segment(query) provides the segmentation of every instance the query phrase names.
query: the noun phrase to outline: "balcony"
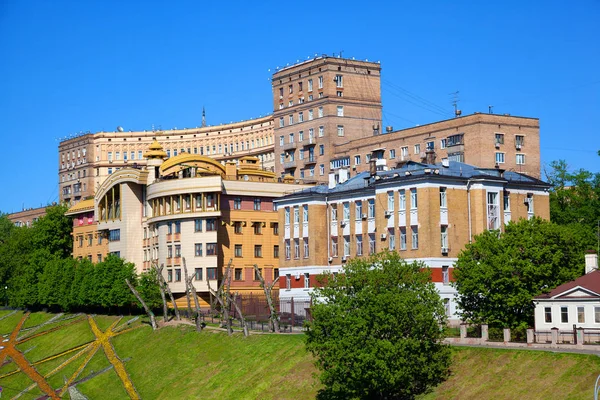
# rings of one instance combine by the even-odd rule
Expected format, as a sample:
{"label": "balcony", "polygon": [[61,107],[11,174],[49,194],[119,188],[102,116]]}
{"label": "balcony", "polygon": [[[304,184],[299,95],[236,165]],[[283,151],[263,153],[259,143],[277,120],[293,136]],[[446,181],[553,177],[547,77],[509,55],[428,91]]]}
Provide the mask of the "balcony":
{"label": "balcony", "polygon": [[285,169],[296,168],[297,164],[296,165],[296,161],[288,161],[283,163],[283,168]]}
{"label": "balcony", "polygon": [[307,157],[309,158],[303,160],[305,166],[312,165],[316,164],[316,157],[312,156]]}
{"label": "balcony", "polygon": [[314,145],[316,145],[316,140],[313,136],[312,138],[307,138],[309,139],[303,142],[303,146],[306,147]]}
{"label": "balcony", "polygon": [[295,142],[288,143],[284,143],[284,144],[282,148],[284,151],[296,149],[297,147],[297,143]]}

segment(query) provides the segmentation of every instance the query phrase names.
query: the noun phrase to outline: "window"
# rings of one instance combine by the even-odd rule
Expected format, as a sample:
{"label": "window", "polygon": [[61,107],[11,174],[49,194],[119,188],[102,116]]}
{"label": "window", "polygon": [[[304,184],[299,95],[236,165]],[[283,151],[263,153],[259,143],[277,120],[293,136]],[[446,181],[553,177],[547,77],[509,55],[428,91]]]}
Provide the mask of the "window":
{"label": "window", "polygon": [[510,194],[508,191],[504,191],[503,194],[503,211],[506,212],[510,212]]}
{"label": "window", "polygon": [[234,224],[234,233],[237,234],[242,234],[242,226],[243,226],[242,222],[238,221],[235,221]]}
{"label": "window", "polygon": [[369,199],[368,202],[368,218],[371,218],[369,219],[375,218],[375,199]]}
{"label": "window", "polygon": [[274,280],[278,280],[279,276],[280,276],[279,273],[279,268],[274,268],[273,271],[273,278]]}
{"label": "window", "polygon": [[337,257],[338,255],[338,237],[336,236],[331,238],[332,247],[331,250],[331,256],[333,257]]}
{"label": "window", "polygon": [[284,135],[281,135],[280,138],[280,146],[283,146],[284,144]]}
{"label": "window", "polygon": [[409,153],[408,146],[405,146],[401,147],[401,155],[403,159],[407,158],[409,155]]}
{"label": "window", "polygon": [[321,105],[318,109],[318,117],[321,118],[323,117],[324,111],[322,106]]}
{"label": "window", "polygon": [[394,192],[392,191],[388,191],[387,194],[388,199],[387,203],[387,210],[391,212],[392,211],[394,211],[395,204],[394,201]]}
{"label": "window", "polygon": [[308,238],[304,238],[303,241],[303,252],[304,258],[308,258],[309,256],[309,243]]}
{"label": "window", "polygon": [[[114,230],[109,230],[109,236],[108,238],[110,242],[119,241],[120,241],[120,229],[112,229]],[[82,245],[81,243],[80,246]],[[82,240],[82,237],[81,238]]]}
{"label": "window", "polygon": [[416,226],[411,226],[412,236],[412,249],[418,249],[418,227]]}
{"label": "window", "polygon": [[420,144],[416,144],[415,146],[414,144],[414,154],[420,154]]}
{"label": "window", "polygon": [[242,201],[240,197],[234,199],[234,210],[240,210],[242,206]]}
{"label": "window", "polygon": [[277,223],[273,223],[272,228],[273,226],[273,233],[274,235],[278,235],[279,233],[279,224]]}
{"label": "window", "polygon": [[440,149],[445,149],[446,147],[447,138],[446,140],[445,138],[440,140]]}
{"label": "window", "polygon": [[303,221],[304,223],[308,223],[308,215],[309,217],[308,210],[308,205],[303,205]]}
{"label": "window", "polygon": [[323,76],[319,76],[318,79],[318,88],[321,89],[323,88]]}
{"label": "window", "polygon": [[279,127],[284,127],[284,117],[280,117],[279,120]]}
{"label": "window", "polygon": [[440,193],[440,208],[447,208],[447,204],[446,189],[445,187],[440,187],[439,191]]}
{"label": "window", "polygon": [[292,94],[293,92],[293,86],[291,83],[289,86],[289,94]]}
{"label": "window", "polygon": [[497,164],[501,164],[505,163],[505,153],[500,152],[496,152],[495,155],[495,161]]}
{"label": "window", "polygon": [[296,206],[294,208],[294,223],[297,224],[298,224],[300,220],[299,215],[299,208],[300,207]]}
{"label": "window", "polygon": [[404,211],[406,208],[406,200],[405,191],[406,190],[402,189],[400,190],[399,191],[399,209],[400,211]]}
{"label": "window", "polygon": [[363,244],[362,235],[356,235],[356,254],[357,256],[361,256],[363,253]]}
{"label": "window", "polygon": [[464,134],[460,134],[453,135],[448,137],[446,141],[446,146],[448,147],[457,145],[464,144]]}
{"label": "window", "polygon": [[175,221],[174,226],[175,224],[175,232],[176,234],[181,233],[181,222],[179,221]]}
{"label": "window", "polygon": [[500,223],[499,215],[498,192],[487,192],[487,206],[488,216],[487,214],[488,222],[488,229],[492,230],[499,229],[499,221]]}
{"label": "window", "polygon": [[254,201],[254,210],[257,211],[261,210],[261,199],[259,198],[255,198]]}
{"label": "window", "polygon": [[354,164],[356,165],[360,165],[361,161],[361,156],[359,155],[355,155],[354,158]]}
{"label": "window", "polygon": [[214,207],[215,205],[215,195],[211,193],[212,194],[206,194],[206,206],[209,207]]}
{"label": "window", "polygon": [[287,225],[289,225],[290,221],[290,211],[289,207],[287,207],[285,208],[284,219],[285,217],[284,222]]}
{"label": "window", "polygon": [[343,205],[343,220],[345,221],[349,221],[350,217],[350,211],[349,202],[344,202]]}
{"label": "window", "polygon": [[348,236],[344,236],[344,256],[348,257],[350,254],[350,237]]}
{"label": "window", "polygon": [[256,281],[260,281],[260,277],[262,276],[262,268],[261,268],[256,269],[255,267],[254,272],[254,280]]}
{"label": "window", "polygon": [[263,257],[262,256],[262,245],[255,245],[254,248],[254,257],[259,258]]}
{"label": "window", "polygon": [[446,249],[446,252],[449,246],[448,245],[448,226],[444,225],[442,225],[441,228],[441,245],[442,249]]}
{"label": "window", "polygon": [[577,309],[577,313],[578,323],[585,323],[585,316],[584,307],[582,306],[578,306]]}
{"label": "window", "polygon": [[304,287],[305,289],[310,288],[310,277],[309,273],[304,273]]}
{"label": "window", "polygon": [[338,97],[343,97],[343,92],[341,91],[337,91],[336,94]]}
{"label": "window", "polygon": [[110,166],[107,170],[108,175],[112,174],[113,170]]}
{"label": "window", "polygon": [[300,142],[302,142],[304,138],[304,135],[302,130],[300,130],[298,136],[299,143]]}
{"label": "window", "polygon": [[171,250],[173,250],[171,245],[170,245],[168,246],[167,247],[167,258],[172,258],[173,256],[173,251]]}
{"label": "window", "polygon": [[[545,322],[548,323],[552,323],[552,316],[551,307],[545,307],[544,310]],[[597,312],[600,310],[600,307],[596,307]],[[597,316],[598,317],[600,317],[600,315],[597,313]],[[598,323],[599,320],[600,321],[598,318],[596,318]]]}
{"label": "window", "polygon": [[197,257],[201,257],[203,254],[203,247],[202,243],[196,243],[195,246],[195,256]]}
{"label": "window", "polygon": [[299,239],[294,239],[294,258],[296,259],[300,258],[300,252]]}
{"label": "window", "polygon": [[203,277],[203,269],[201,268],[195,268],[194,279],[197,281],[202,281]]}
{"label": "window", "polygon": [[181,257],[181,245],[175,245],[175,257]]}
{"label": "window", "polygon": [[286,240],[285,241],[285,257],[288,261],[290,259],[291,255],[290,244],[290,240],[288,239]]}
{"label": "window", "polygon": [[217,254],[217,243],[207,243],[206,246],[206,255],[209,256],[216,256]]}
{"label": "window", "polygon": [[561,309],[561,323],[568,323],[568,307],[566,306],[562,306]]}
{"label": "window", "polygon": [[286,288],[287,290],[291,289],[291,274],[286,274]]}
{"label": "window", "polygon": [[450,281],[449,276],[449,267],[447,266],[442,266],[442,281],[444,285],[448,285]]}
{"label": "window", "polygon": [[396,244],[395,236],[395,232],[393,228],[390,228],[388,231],[388,236],[389,238],[388,243],[388,247],[390,251],[396,250],[395,249],[395,242]]}
{"label": "window", "polygon": [[344,107],[342,106],[337,106],[337,116],[339,117],[343,117],[344,115]]}
{"label": "window", "polygon": [[495,144],[497,145],[504,144],[504,134],[500,133],[495,133]]}
{"label": "window", "polygon": [[337,207],[336,205],[332,205],[331,208],[331,221],[333,222],[337,221]]}
{"label": "window", "polygon": [[396,150],[394,149],[390,149],[389,156],[390,159],[395,159],[396,155]]}
{"label": "window", "polygon": [[372,233],[368,235],[369,239],[369,254],[371,255],[375,254],[376,249],[375,240],[375,235],[376,234]]}
{"label": "window", "polygon": [[337,135],[341,137],[345,136],[344,135],[344,126],[342,125],[337,125]]}
{"label": "window", "polygon": [[523,154],[516,154],[516,164],[519,165],[524,165],[525,163],[525,155]]}
{"label": "window", "polygon": [[526,199],[525,200],[526,205],[527,207],[528,217],[529,219],[533,217],[534,209],[534,201],[533,196],[532,194],[528,194]]}
{"label": "window", "polygon": [[217,268],[213,267],[211,268],[207,268],[207,280],[216,280],[217,278]]}
{"label": "window", "polygon": [[411,210],[417,209],[418,207],[418,201],[417,190],[416,188],[412,188],[411,190],[410,188],[411,196]]}
{"label": "window", "polygon": [[172,282],[173,280],[173,271],[170,269],[168,269],[167,272],[167,280],[168,282]]}
{"label": "window", "polygon": [[308,111],[308,119],[309,121],[314,119],[314,117],[313,110],[311,109],[309,110]]}
{"label": "window", "polygon": [[360,220],[362,215],[362,201],[358,200],[356,201],[355,202],[355,218],[356,220]]}
{"label": "window", "polygon": [[180,282],[181,280],[181,270],[182,269],[178,268],[176,269],[175,270],[175,282]]}
{"label": "window", "polygon": [[324,164],[320,164],[319,169],[319,173],[321,176],[324,175]]}
{"label": "window", "polygon": [[324,126],[319,126],[319,134],[318,132],[319,137],[323,137],[324,135]]}
{"label": "window", "polygon": [[314,80],[310,79],[308,81],[308,90],[309,92],[313,90],[313,81]]}
{"label": "window", "polygon": [[261,235],[262,233],[262,223],[260,222],[257,222],[253,223],[253,230],[255,235]]}
{"label": "window", "polygon": [[341,75],[336,75],[335,82],[336,80],[336,87],[339,88],[343,88],[343,76]]}
{"label": "window", "polygon": [[212,218],[208,219],[206,219],[206,231],[216,231],[217,229],[216,219]]}
{"label": "window", "polygon": [[304,121],[304,119],[303,112],[299,112],[298,115],[298,121],[299,123]]}
{"label": "window", "polygon": [[596,306],[595,308],[594,306],[595,322],[596,323],[600,323],[600,307]]}
{"label": "window", "polygon": [[194,220],[195,226],[195,232],[201,232],[202,230],[202,219],[196,219]]}
{"label": "window", "polygon": [[103,256],[102,258],[102,254],[98,253],[97,256],[97,262],[102,262]]}
{"label": "window", "polygon": [[516,135],[515,138],[515,145],[517,149],[517,150],[521,149],[521,148],[524,144],[524,136],[520,135]]}
{"label": "window", "polygon": [[278,245],[274,245],[273,250],[273,256],[276,260],[277,259],[279,258],[279,247]]}
{"label": "window", "polygon": [[237,257],[243,257],[242,249],[242,245],[240,244],[235,244],[234,247],[234,256]]}
{"label": "window", "polygon": [[433,141],[430,141],[426,142],[426,150],[429,151],[434,151],[435,147],[435,142]]}
{"label": "window", "polygon": [[289,115],[289,125],[292,125],[294,123],[294,119],[293,115]]}

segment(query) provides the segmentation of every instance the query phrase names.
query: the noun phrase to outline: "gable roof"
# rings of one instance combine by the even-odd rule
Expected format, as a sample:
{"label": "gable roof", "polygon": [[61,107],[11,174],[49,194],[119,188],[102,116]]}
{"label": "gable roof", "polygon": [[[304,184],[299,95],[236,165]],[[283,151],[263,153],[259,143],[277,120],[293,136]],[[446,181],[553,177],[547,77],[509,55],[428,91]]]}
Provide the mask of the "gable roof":
{"label": "gable roof", "polygon": [[579,298],[600,297],[600,270],[595,270],[576,279],[558,286],[548,293],[535,297],[535,299],[550,299],[564,296],[569,292],[578,290],[586,292],[592,292],[587,296],[569,296],[570,298],[581,297]]}

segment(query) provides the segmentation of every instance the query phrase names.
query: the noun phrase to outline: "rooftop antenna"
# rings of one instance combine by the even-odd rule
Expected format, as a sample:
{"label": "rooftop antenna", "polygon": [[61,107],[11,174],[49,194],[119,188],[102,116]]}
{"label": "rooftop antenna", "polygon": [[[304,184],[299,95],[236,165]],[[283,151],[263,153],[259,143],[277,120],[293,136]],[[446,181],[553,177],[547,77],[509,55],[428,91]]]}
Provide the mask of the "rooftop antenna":
{"label": "rooftop antenna", "polygon": [[202,121],[201,125],[202,127],[206,127],[206,120],[205,109],[203,105],[202,114]]}
{"label": "rooftop antenna", "polygon": [[455,118],[460,116],[462,114],[461,110],[458,109],[459,96],[459,91],[457,91],[449,94],[453,96],[452,101],[452,102],[454,109]]}
{"label": "rooftop antenna", "polygon": [[488,112],[489,114],[493,114],[493,107],[494,107],[493,105],[489,105],[488,108]]}
{"label": "rooftop antenna", "polygon": [[343,51],[342,49],[339,53],[339,54],[338,58],[342,58],[343,52]]}

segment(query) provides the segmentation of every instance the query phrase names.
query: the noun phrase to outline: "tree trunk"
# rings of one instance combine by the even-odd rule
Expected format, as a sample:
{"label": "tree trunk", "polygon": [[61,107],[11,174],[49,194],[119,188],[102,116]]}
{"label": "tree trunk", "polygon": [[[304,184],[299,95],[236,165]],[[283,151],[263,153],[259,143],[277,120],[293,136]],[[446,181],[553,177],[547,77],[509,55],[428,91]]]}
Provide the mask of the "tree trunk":
{"label": "tree trunk", "polygon": [[144,301],[137,291],[130,283],[128,279],[125,279],[125,281],[128,286],[134,295],[144,308],[150,319],[153,331],[157,329],[157,326],[153,312],[149,309]]}
{"label": "tree trunk", "polygon": [[156,274],[156,277],[160,292],[163,305],[163,319],[165,323],[168,322],[168,307],[164,288],[161,282],[162,271],[164,267],[164,263],[159,267],[155,262],[152,267]]}
{"label": "tree trunk", "polygon": [[173,295],[168,285],[161,274],[160,277],[161,284],[166,290],[169,296],[173,306],[176,317],[178,321],[181,321],[181,317],[177,306]]}
{"label": "tree trunk", "polygon": [[226,295],[229,299],[229,301],[233,304],[239,315],[239,317],[241,324],[243,328],[243,332],[245,337],[249,336],[249,333],[247,325],[245,319],[241,310],[237,303],[236,299],[231,297],[230,293],[226,293]]}
{"label": "tree trunk", "polygon": [[201,311],[199,303],[197,296],[196,290],[193,286],[193,276],[188,278],[186,285],[189,286],[189,290],[192,291],[192,295],[194,300],[196,312],[196,322],[195,320],[196,329],[199,333],[202,330]]}
{"label": "tree trunk", "polygon": [[[210,287],[210,283],[207,282],[209,291],[215,298],[217,302],[221,305],[222,309],[226,308],[225,307],[225,303],[223,299],[224,298],[219,297],[215,291]],[[231,322],[229,318],[227,318],[225,326],[226,326],[228,334],[231,335],[233,331],[232,329]],[[227,315],[229,315],[228,312]]]}
{"label": "tree trunk", "polygon": [[183,261],[184,277],[186,284],[186,296],[187,302],[188,318],[192,319],[192,311],[191,304],[190,291],[187,285],[188,278],[188,274],[185,259],[183,256],[182,261]]}
{"label": "tree trunk", "polygon": [[219,298],[219,302],[222,306],[222,320],[221,324],[223,327],[223,321],[224,319],[227,326],[228,331],[232,330],[231,329],[230,308],[229,297],[224,294],[229,293],[230,287],[230,275],[231,271],[232,259],[230,259],[224,273],[224,275],[220,285],[219,285],[216,296]]}
{"label": "tree trunk", "polygon": [[270,286],[266,286],[264,279],[260,270],[257,264],[254,264],[254,268],[257,275],[259,277],[260,285],[263,289],[265,293],[266,300],[270,311],[270,316],[269,320],[270,322],[270,328],[275,332],[280,333],[279,321],[279,317],[273,303],[271,295],[273,288],[276,282],[274,279]]}

